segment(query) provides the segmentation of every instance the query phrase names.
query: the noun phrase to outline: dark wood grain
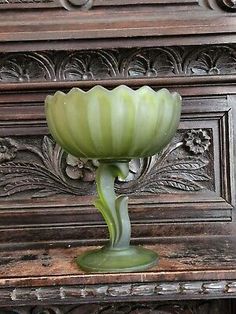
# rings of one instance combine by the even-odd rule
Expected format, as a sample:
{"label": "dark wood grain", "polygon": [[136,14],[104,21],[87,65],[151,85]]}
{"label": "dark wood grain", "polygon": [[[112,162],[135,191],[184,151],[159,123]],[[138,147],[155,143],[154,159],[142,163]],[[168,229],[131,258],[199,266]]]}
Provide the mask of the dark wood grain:
{"label": "dark wood grain", "polygon": [[229,298],[236,296],[236,274],[235,270],[236,252],[236,237],[210,237],[206,238],[190,237],[175,239],[164,239],[154,246],[147,246],[158,252],[160,260],[157,266],[144,273],[92,274],[85,274],[79,270],[74,261],[75,256],[93,247],[75,247],[68,245],[64,248],[35,249],[7,251],[0,252],[0,262],[1,266],[0,275],[0,296],[1,306],[8,304],[35,304],[43,300],[50,304],[68,302],[81,302],[118,300],[122,301],[175,299],[213,299],[220,296]]}
{"label": "dark wood grain", "polygon": [[[216,222],[231,221],[234,202],[234,183],[231,174],[233,165],[232,120],[234,116],[235,98],[226,94],[227,88],[233,88],[235,65],[235,46],[187,47],[124,49],[117,51],[94,50],[90,51],[57,52],[4,54],[1,63],[2,70],[1,75],[0,118],[2,142],[9,149],[2,155],[1,172],[2,183],[1,200],[1,243],[19,243],[38,241],[46,242],[53,238],[56,241],[67,241],[72,238],[76,241],[87,241],[96,229],[102,242],[106,235],[100,216],[92,206],[95,190],[92,171],[84,172],[84,176],[90,175],[91,180],[87,183],[83,176],[80,181],[72,180],[66,171],[68,167],[62,154],[60,158],[53,159],[49,152],[59,150],[48,136],[43,107],[44,97],[58,89],[68,90],[71,86],[91,87],[98,83],[111,87],[124,83],[136,88],[146,83],[156,89],[171,83],[171,89],[179,91],[184,97],[182,120],[179,131],[169,149],[176,150],[176,154],[166,154],[166,165],[174,169],[177,162],[181,162],[185,168],[193,164],[201,170],[185,172],[185,182],[181,177],[181,170],[178,178],[168,186],[168,182],[163,181],[158,173],[161,169],[157,160],[152,162],[152,169],[148,169],[150,176],[142,175],[147,169],[148,160],[141,166],[135,166],[136,173],[131,181],[117,185],[118,192],[131,195],[130,212],[134,227],[133,239],[146,239],[165,235],[165,232],[178,235],[182,227],[185,234],[213,233],[222,234],[222,226]],[[64,174],[62,179],[46,167],[49,159],[56,169],[58,164]],[[200,135],[207,139],[207,144],[197,146],[193,145],[194,137]],[[200,220],[204,223],[205,230],[197,224]],[[45,231],[38,234],[38,224]],[[232,228],[225,227],[226,233],[231,233]],[[62,238],[56,230],[64,230]],[[18,229],[18,233],[12,234],[12,228]],[[214,223],[208,227],[206,221]],[[27,170],[27,181],[24,177]],[[24,180],[19,182],[20,175]],[[176,223],[171,227],[172,222]]]}
{"label": "dark wood grain", "polygon": [[1,53],[0,70],[1,73],[0,78],[0,83],[29,83],[33,82],[38,83],[52,82],[71,81],[83,81],[123,79],[134,79],[141,78],[152,79],[160,77],[171,79],[181,77],[184,83],[184,76],[191,77],[197,81],[200,76],[205,82],[210,79],[202,78],[202,76],[211,76],[211,83],[213,79],[222,80],[224,79],[229,80],[234,78],[231,76],[236,74],[236,46],[232,44],[230,45],[217,45],[198,47],[194,46],[164,47],[158,47],[119,49],[107,49],[67,51],[63,50],[55,52],[46,51],[30,52],[6,53]]}
{"label": "dark wood grain", "polygon": [[[48,40],[53,41],[46,44],[48,48],[53,44],[70,46],[70,41],[75,39],[85,41],[88,48],[88,41],[97,41],[97,48],[101,47],[101,40],[108,43],[107,39],[118,38],[119,46],[122,41],[132,43],[127,38],[136,37],[146,39],[154,37],[159,40],[163,40],[164,45],[166,45],[169,36],[181,36],[181,41],[187,43],[199,41],[201,44],[205,36],[216,42],[220,43],[231,42],[233,37],[235,40],[235,19],[233,13],[225,13],[228,10],[234,10],[234,6],[229,0],[173,1],[116,1],[112,6],[110,1],[79,1],[78,6],[74,6],[74,10],[66,11],[61,4],[65,3],[64,7],[70,8],[71,1],[65,0],[59,2],[55,1],[45,5],[57,8],[45,11],[42,7],[46,3],[30,3],[31,8],[26,4],[1,4],[2,8],[1,13],[4,18],[1,24],[0,36],[1,46],[5,49],[11,49],[19,39],[21,40],[21,47],[28,47],[29,51],[38,40],[44,42],[39,45],[45,44]],[[84,6],[86,8],[93,6],[90,10],[85,11],[80,9]],[[231,37],[220,36],[224,33],[229,33]],[[120,19],[117,19],[117,12],[122,13]],[[227,14],[227,23],[224,22],[224,17]],[[174,40],[178,44],[177,38],[173,38],[172,45]],[[37,7],[40,9],[35,10],[31,7]]]}
{"label": "dark wood grain", "polygon": [[[236,99],[236,35],[235,0],[117,0],[86,0],[38,1],[0,1],[0,308],[0,314],[30,314],[125,313],[212,314],[235,314],[236,281],[235,166],[236,147],[235,143]],[[92,205],[95,196],[94,167],[90,164],[83,164],[80,180],[74,180],[69,167],[66,154],[50,139],[46,125],[43,104],[46,95],[54,93],[58,89],[66,91],[75,86],[88,89],[97,84],[111,88],[122,83],[135,88],[146,84],[156,89],[166,87],[173,91],[178,91],[183,97],[183,108],[180,127],[168,150],[155,158],[134,162],[131,167],[132,177],[128,182],[117,182],[117,192],[130,195],[130,215],[133,226],[132,243],[145,245],[157,251],[160,258],[159,264],[148,272],[125,274],[83,274],[74,263],[74,257],[88,249],[106,243],[107,230],[99,214]],[[164,180],[161,174],[165,167],[170,180]],[[59,168],[64,180],[54,171]],[[162,158],[166,163],[160,164]]]}

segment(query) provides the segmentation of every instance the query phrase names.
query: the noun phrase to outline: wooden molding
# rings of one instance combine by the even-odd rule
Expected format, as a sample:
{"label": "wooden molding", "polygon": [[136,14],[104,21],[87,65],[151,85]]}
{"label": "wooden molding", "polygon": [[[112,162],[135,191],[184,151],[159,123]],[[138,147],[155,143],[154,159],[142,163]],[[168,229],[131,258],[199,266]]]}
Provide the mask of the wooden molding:
{"label": "wooden molding", "polygon": [[0,10],[15,10],[36,9],[40,10],[41,9],[51,9],[64,8],[68,10],[79,9],[89,9],[93,4],[93,0],[0,0]]}
{"label": "wooden molding", "polygon": [[28,288],[1,289],[0,297],[1,307],[7,304],[13,306],[23,304],[39,304],[43,302],[47,302],[47,304],[60,303],[87,302],[91,301],[96,302],[106,301],[113,302],[117,300],[125,302],[126,300],[133,301],[148,299],[150,300],[156,297],[159,301],[167,299],[169,300],[182,299],[205,299],[216,298],[220,295],[226,297],[236,297],[236,281],[192,281],[190,282],[167,282],[143,284],[138,283],[121,285],[117,284],[82,286],[36,287]]}
{"label": "wooden molding", "polygon": [[[10,51],[15,50],[15,46],[19,41],[18,50],[37,50],[32,46],[36,46],[41,50],[43,46],[52,49],[63,47],[76,46],[77,41],[86,48],[93,43],[99,47],[132,46],[143,45],[139,42],[153,42],[154,37],[162,45],[178,44],[177,38],[181,35],[181,40],[187,44],[201,43],[212,43],[235,42],[236,30],[235,16],[232,12],[235,9],[230,0],[184,0],[128,1],[112,1],[90,0],[63,0],[59,1],[51,0],[13,0],[9,1],[1,0],[0,5],[0,11],[4,18],[0,21],[0,37],[1,51]],[[227,23],[223,22],[227,17]],[[122,13],[117,15],[117,11]]]}
{"label": "wooden molding", "polygon": [[199,5],[213,9],[219,8],[226,9],[235,9],[235,1],[231,0],[171,0],[156,0],[136,1],[128,0],[116,1],[112,3],[108,0],[0,0],[0,10],[7,10],[18,9],[16,10],[34,9],[38,10],[45,9],[58,9],[63,8],[69,10],[86,10],[100,8],[117,8],[126,6],[133,7],[138,7],[150,5],[155,6],[160,9],[165,6],[171,7],[175,7],[176,5],[185,7],[188,6],[190,7],[199,6]]}
{"label": "wooden molding", "polygon": [[197,46],[162,47],[158,47],[119,49],[107,49],[64,51],[50,52],[52,51],[35,52],[0,53],[0,89],[2,83],[24,83],[55,82],[83,81],[144,78],[148,79],[161,77],[164,79],[169,78],[180,77],[184,82],[184,77],[210,76],[227,76],[236,74],[236,45],[218,45],[195,47]]}
{"label": "wooden molding", "polygon": [[[53,242],[48,247],[42,246],[37,249],[25,245],[20,249],[16,249],[12,246],[8,247],[0,252],[0,307],[7,306],[12,306],[52,304],[69,304],[107,302],[132,302],[137,301],[141,302],[180,299],[184,300],[203,299],[232,298],[236,296],[235,246],[236,236],[215,236],[210,237],[192,236],[179,238],[172,235],[172,237],[161,238],[152,245],[146,246],[159,254],[159,263],[148,272],[103,274],[99,273],[89,274],[83,273],[75,263],[74,258],[93,247],[83,245],[79,247],[68,241],[57,248]],[[64,238],[64,233],[60,234]]]}
{"label": "wooden molding", "polygon": [[[0,218],[0,313],[35,314],[47,313],[56,314],[73,314],[77,313],[110,314],[117,312],[124,314],[166,313],[179,314],[210,314],[235,313],[235,304],[228,299],[236,298],[236,282],[235,165],[236,147],[235,143],[236,99],[236,24],[235,15],[236,5],[234,0],[135,0],[0,0]],[[130,166],[130,181],[117,183],[117,191],[132,195],[129,206],[131,219],[133,225],[132,244],[143,244],[159,254],[159,264],[147,272],[107,274],[83,274],[74,262],[75,257],[90,249],[106,243],[107,231],[99,214],[92,205],[94,194],[94,165],[88,162],[73,166],[68,164],[67,155],[49,138],[43,107],[45,96],[59,89],[66,91],[75,86],[87,89],[98,83],[109,88],[122,84],[137,88],[142,85],[148,85],[156,89],[163,87],[180,92],[183,97],[183,110],[179,129],[169,148],[158,156],[136,161]],[[76,172],[79,180],[73,178]]]}

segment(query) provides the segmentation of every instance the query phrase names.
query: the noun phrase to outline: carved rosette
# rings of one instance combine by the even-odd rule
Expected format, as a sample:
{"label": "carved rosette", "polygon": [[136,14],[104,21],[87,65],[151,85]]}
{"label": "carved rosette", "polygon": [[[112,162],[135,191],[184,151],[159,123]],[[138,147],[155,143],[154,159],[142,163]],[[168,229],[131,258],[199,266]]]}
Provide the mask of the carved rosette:
{"label": "carved rosette", "polygon": [[[172,143],[158,155],[140,160],[133,160],[130,164],[130,173],[122,185],[118,185],[120,190],[124,193],[137,194],[174,193],[181,191],[192,192],[202,190],[208,188],[213,189],[213,183],[210,174],[212,170],[210,162],[211,157],[210,146],[210,132],[207,130],[190,130],[183,132],[178,132]],[[200,143],[199,141],[199,137],[202,131],[207,140],[207,145],[202,138]],[[191,133],[192,135],[191,151],[189,147],[190,142],[185,140],[190,136]],[[201,153],[198,152],[200,146]]]}
{"label": "carved rosette", "polygon": [[13,139],[7,138],[3,138],[1,139],[0,140],[0,163],[1,163],[13,160],[16,156],[18,148],[17,141],[16,143]]}
{"label": "carved rosette", "polygon": [[206,151],[210,149],[209,148],[211,144],[211,139],[206,130],[198,129],[200,130],[191,130],[186,133],[184,137],[184,143],[186,148],[192,153],[196,155],[198,154],[202,154]]}

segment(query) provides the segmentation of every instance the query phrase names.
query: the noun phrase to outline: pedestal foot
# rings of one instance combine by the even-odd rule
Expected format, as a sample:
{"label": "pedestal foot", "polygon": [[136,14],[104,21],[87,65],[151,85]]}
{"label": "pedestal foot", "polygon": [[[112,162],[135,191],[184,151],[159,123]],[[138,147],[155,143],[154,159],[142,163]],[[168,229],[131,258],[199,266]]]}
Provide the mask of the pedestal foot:
{"label": "pedestal foot", "polygon": [[80,268],[85,271],[92,272],[136,272],[145,270],[157,264],[158,257],[156,253],[150,250],[144,248],[140,246],[131,246],[126,249],[117,249],[106,247],[99,249],[90,251],[85,253],[77,258],[76,257],[76,261]]}

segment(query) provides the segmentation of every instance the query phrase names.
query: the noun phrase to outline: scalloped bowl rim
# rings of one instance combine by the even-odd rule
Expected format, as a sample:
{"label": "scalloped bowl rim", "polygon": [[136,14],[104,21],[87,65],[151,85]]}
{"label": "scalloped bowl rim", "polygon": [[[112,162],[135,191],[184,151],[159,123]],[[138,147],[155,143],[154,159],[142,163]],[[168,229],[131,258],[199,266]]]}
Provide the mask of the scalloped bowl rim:
{"label": "scalloped bowl rim", "polygon": [[136,89],[131,88],[128,86],[122,84],[115,87],[111,89],[108,89],[101,85],[96,85],[86,91],[78,87],[74,87],[70,89],[67,93],[61,92],[63,91],[57,91],[52,95],[48,95],[45,100],[46,104],[59,96],[63,98],[65,98],[73,93],[81,93],[87,95],[89,98],[90,94],[92,94],[97,90],[101,90],[107,94],[109,96],[118,91],[119,90],[125,90],[129,93],[137,94],[144,90],[149,92],[157,96],[161,93],[166,92],[173,97],[178,97],[180,101],[182,98],[178,92],[174,92],[172,93],[166,88],[162,88],[156,91],[148,85],[144,85]]}

